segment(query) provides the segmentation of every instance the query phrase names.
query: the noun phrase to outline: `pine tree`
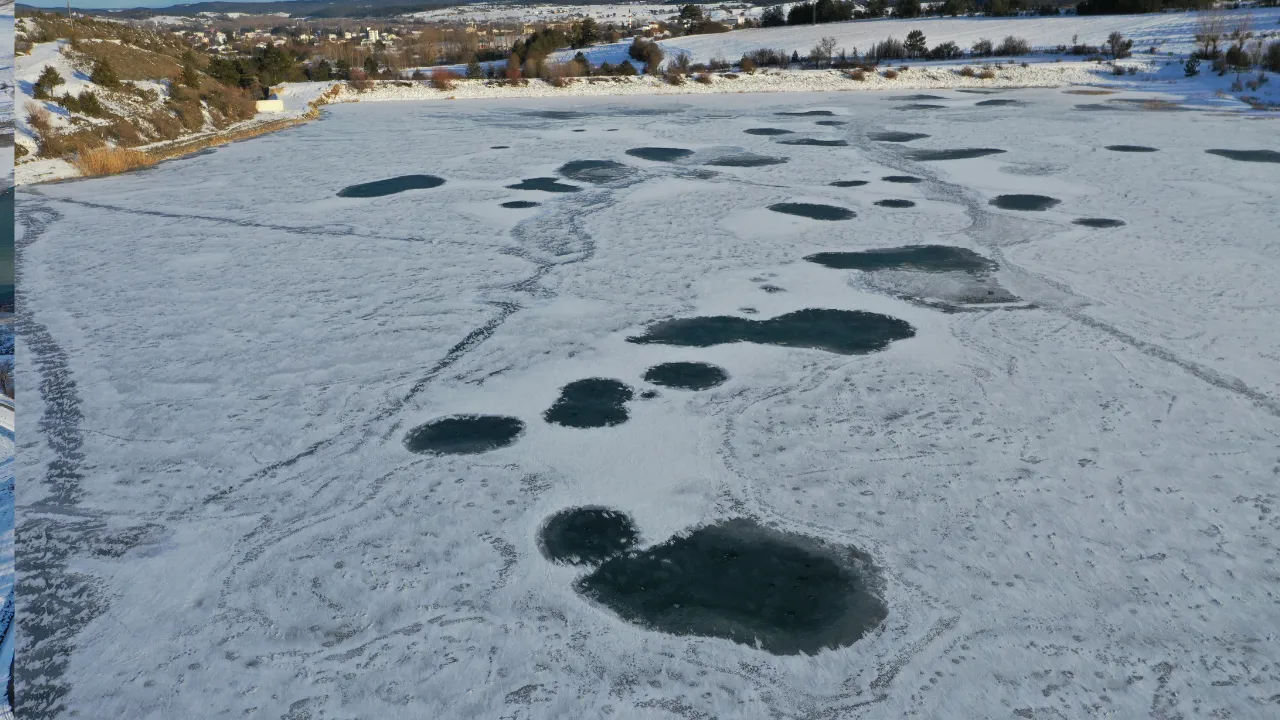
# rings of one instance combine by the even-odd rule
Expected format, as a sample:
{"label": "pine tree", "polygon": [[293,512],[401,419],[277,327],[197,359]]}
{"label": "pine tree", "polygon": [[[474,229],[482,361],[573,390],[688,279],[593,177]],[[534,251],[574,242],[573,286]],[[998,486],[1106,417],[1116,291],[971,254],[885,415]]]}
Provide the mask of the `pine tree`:
{"label": "pine tree", "polygon": [[185,62],[182,68],[182,73],[181,80],[183,84],[194,89],[199,89],[200,79],[198,71],[194,62]]}
{"label": "pine tree", "polygon": [[104,59],[96,62],[92,70],[90,77],[91,82],[102,87],[109,88],[114,88],[119,86],[119,80],[109,62]]}
{"label": "pine tree", "polygon": [[904,43],[904,47],[909,57],[915,58],[924,56],[927,48],[926,37],[922,31],[916,29],[909,32]]}
{"label": "pine tree", "polygon": [[869,0],[866,7],[869,16],[875,18],[883,17],[886,13],[888,8],[887,0]]}
{"label": "pine tree", "polygon": [[468,79],[482,79],[484,76],[484,70],[475,54],[471,55],[466,67],[465,76]]}
{"label": "pine tree", "polygon": [[46,66],[41,73],[33,87],[33,96],[37,99],[44,99],[52,97],[53,90],[56,86],[65,83],[60,74],[51,66]]}
{"label": "pine tree", "polygon": [[915,18],[920,16],[921,12],[921,7],[920,0],[897,0],[894,9],[894,16],[900,18]]}

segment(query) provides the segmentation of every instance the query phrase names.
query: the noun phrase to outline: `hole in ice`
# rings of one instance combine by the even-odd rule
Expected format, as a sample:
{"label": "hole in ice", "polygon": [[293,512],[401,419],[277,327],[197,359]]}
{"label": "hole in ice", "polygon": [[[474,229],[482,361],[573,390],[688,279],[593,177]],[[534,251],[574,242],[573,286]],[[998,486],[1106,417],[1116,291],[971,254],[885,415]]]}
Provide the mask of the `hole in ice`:
{"label": "hole in ice", "polygon": [[727,372],[718,366],[697,362],[669,362],[650,367],[645,374],[643,380],[661,386],[689,390],[703,390],[722,385],[728,378]]}
{"label": "hole in ice", "polygon": [[816,125],[823,126],[842,126],[848,124],[847,121],[827,120],[821,120],[815,122]]}
{"label": "hole in ice", "polygon": [[805,217],[817,220],[833,221],[850,219],[856,217],[856,213],[848,209],[830,205],[811,203],[778,203],[768,206],[770,210],[781,213]]}
{"label": "hole in ice", "polygon": [[661,162],[671,162],[688,156],[693,154],[692,150],[679,148],[657,147],[641,147],[627,150],[625,154],[645,160]]}
{"label": "hole in ice", "polygon": [[778,128],[751,128],[744,130],[744,133],[753,135],[770,136],[793,134],[794,131]]}
{"label": "hole in ice", "polygon": [[835,116],[834,112],[827,110],[812,110],[808,111],[786,111],[774,113],[777,115],[782,116],[804,117],[823,116]]}
{"label": "hole in ice", "polygon": [[1108,150],[1118,152],[1142,153],[1157,152],[1159,149],[1150,147],[1137,145],[1112,145],[1105,148]]}
{"label": "hole in ice", "polygon": [[956,92],[972,94],[979,94],[984,95],[999,94],[1000,90],[970,88],[965,88],[963,89],[957,89]]}
{"label": "hole in ice", "polygon": [[758,313],[758,310],[756,308],[748,307],[742,307],[737,310],[744,314],[753,315]]}
{"label": "hole in ice", "polygon": [[812,654],[826,649],[851,645],[883,622],[888,610],[879,596],[882,580],[868,555],[854,548],[835,546],[810,537],[772,530],[745,519],[733,519],[703,527],[642,551],[631,551],[611,558],[574,584],[577,593],[616,612],[621,619],[650,629],[679,636],[717,637],[779,655]]}
{"label": "hole in ice", "polygon": [[640,393],[639,397],[646,400],[655,398],[659,396],[659,392],[652,390],[647,390]]}
{"label": "hole in ice", "polygon": [[938,104],[920,103],[911,103],[903,105],[897,106],[894,109],[902,111],[912,111],[938,109],[944,109],[948,106]]}
{"label": "hole in ice", "polygon": [[501,204],[502,208],[519,209],[523,209],[536,207],[540,206],[540,203],[529,201],[509,201]]}
{"label": "hole in ice", "polygon": [[903,199],[885,199],[873,203],[878,206],[890,208],[898,208],[898,209],[915,207],[915,202]]}
{"label": "hole in ice", "polygon": [[928,94],[915,94],[911,95],[890,96],[882,99],[886,101],[916,101],[939,100],[946,100],[946,97]]}
{"label": "hole in ice", "polygon": [[547,422],[575,428],[596,428],[616,425],[626,422],[629,418],[625,403],[632,399],[632,389],[620,381],[602,378],[591,378],[572,382],[562,387],[560,396],[543,416]]}
{"label": "hole in ice", "polygon": [[760,285],[760,289],[768,293],[776,293],[785,292],[785,289],[776,285],[770,284]]}
{"label": "hole in ice", "polygon": [[472,454],[481,453],[511,445],[524,430],[524,423],[517,418],[504,416],[470,415],[457,415],[437,419],[409,430],[404,439],[405,447],[412,452],[422,454]]}
{"label": "hole in ice", "polygon": [[825,252],[807,256],[805,260],[833,269],[873,271],[880,270],[912,270],[928,272],[945,272],[949,271],[980,272],[996,270],[996,263],[968,249],[941,245],[914,245],[901,247],[877,249],[854,252]]}
{"label": "hole in ice", "polygon": [[931,136],[927,134],[896,131],[890,131],[870,134],[870,139],[881,142],[904,143],[926,138]]}
{"label": "hole in ice", "polygon": [[1244,150],[1222,149],[1207,149],[1206,153],[1215,155],[1238,161],[1253,162],[1257,162],[1280,163],[1280,152],[1269,150]]}
{"label": "hole in ice", "polygon": [[1063,91],[1065,94],[1080,95],[1087,95],[1091,96],[1096,95],[1106,95],[1115,94],[1114,91],[1091,89],[1071,89]]}
{"label": "hole in ice", "polygon": [[729,167],[758,167],[786,163],[789,158],[759,155],[752,153],[736,153],[717,157],[707,161],[705,165]]}
{"label": "hole in ice", "polygon": [[921,178],[910,176],[886,176],[881,179],[887,182],[896,183],[913,184],[923,182]]}
{"label": "hole in ice", "polygon": [[896,340],[914,337],[915,329],[903,320],[871,312],[824,309],[805,309],[765,320],[758,320],[729,316],[710,316],[674,319],[651,324],[642,335],[627,338],[628,342],[640,344],[661,344],[692,347],[708,347],[716,345],[743,342],[798,348],[812,348],[845,355],[862,354],[884,349]]}
{"label": "hole in ice", "polygon": [[990,205],[1008,210],[1027,211],[1045,211],[1061,203],[1059,199],[1033,194],[1010,194],[1008,195],[1001,195],[989,201]]}
{"label": "hole in ice", "polygon": [[919,161],[936,161],[969,159],[1004,153],[1006,150],[990,148],[966,148],[964,149],[924,150],[915,150],[908,153],[909,158]]}
{"label": "hole in ice", "polygon": [[509,149],[510,147],[511,146],[503,145],[494,145],[496,146],[491,146],[490,150],[491,149]]}
{"label": "hole in ice", "polygon": [[868,184],[868,181],[860,180],[846,180],[842,181],[836,181],[829,183],[830,186],[843,188],[852,187],[860,187]]}
{"label": "hole in ice", "polygon": [[1073,224],[1093,228],[1112,228],[1124,226],[1126,222],[1116,219],[1094,218],[1080,218],[1073,221]]}
{"label": "hole in ice", "polygon": [[445,183],[444,179],[430,175],[407,175],[398,177],[349,186],[338,192],[338,197],[357,198],[364,198],[379,197],[416,189],[428,189],[437,187]]}
{"label": "hole in ice", "polygon": [[1122,111],[1122,108],[1116,106],[1097,103],[1092,104],[1079,104],[1074,106],[1074,110],[1090,112],[1107,111]]}
{"label": "hole in ice", "polygon": [[585,132],[585,129],[573,129],[572,132],[578,133]]}
{"label": "hole in ice", "polygon": [[619,181],[627,178],[636,172],[635,168],[614,161],[598,160],[579,160],[564,164],[557,170],[560,174],[568,178],[582,182],[600,184]]}
{"label": "hole in ice", "polygon": [[549,177],[537,177],[524,179],[519,183],[507,186],[508,189],[525,190],[534,190],[548,192],[566,193],[580,191],[579,187],[559,182],[557,178]]}
{"label": "hole in ice", "polygon": [[547,520],[539,530],[538,541],[540,552],[549,560],[560,564],[579,565],[597,565],[610,557],[624,552],[637,543],[638,533],[631,520],[625,513],[601,507],[579,507],[560,511]]}
{"label": "hole in ice", "polygon": [[832,139],[798,138],[799,139],[778,140],[778,144],[786,145],[801,146],[834,147],[839,147],[848,146],[848,141],[841,139]]}
{"label": "hole in ice", "polygon": [[1016,106],[1025,105],[1022,101],[1011,99],[987,99],[989,100],[978,101],[975,105],[980,107],[1005,106]]}

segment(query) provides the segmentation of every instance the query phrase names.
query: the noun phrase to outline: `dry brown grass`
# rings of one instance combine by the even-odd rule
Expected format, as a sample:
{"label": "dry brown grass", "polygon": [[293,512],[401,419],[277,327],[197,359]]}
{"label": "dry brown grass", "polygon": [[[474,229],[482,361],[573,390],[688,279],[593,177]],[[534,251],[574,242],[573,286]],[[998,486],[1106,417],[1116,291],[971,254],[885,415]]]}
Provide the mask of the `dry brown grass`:
{"label": "dry brown grass", "polygon": [[95,42],[81,42],[77,52],[93,61],[104,60],[108,62],[120,80],[155,80],[173,77],[181,73],[181,65],[177,60],[170,56],[111,42]]}
{"label": "dry brown grass", "polygon": [[150,154],[137,150],[104,146],[78,152],[72,163],[83,176],[90,177],[117,174],[153,165],[157,162]]}
{"label": "dry brown grass", "polygon": [[990,69],[985,69],[977,74],[977,78],[986,80],[993,79],[997,78],[995,71]]}
{"label": "dry brown grass", "polygon": [[457,81],[461,79],[456,73],[442,68],[437,68],[431,72],[429,83],[434,89],[442,91],[448,91],[453,90]]}

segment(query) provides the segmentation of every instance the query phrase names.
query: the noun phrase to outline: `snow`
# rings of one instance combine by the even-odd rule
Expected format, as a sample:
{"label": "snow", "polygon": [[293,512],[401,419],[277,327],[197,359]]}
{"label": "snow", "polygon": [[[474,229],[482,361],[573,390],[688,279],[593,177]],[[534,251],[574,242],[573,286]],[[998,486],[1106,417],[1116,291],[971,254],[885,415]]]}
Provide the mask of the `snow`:
{"label": "snow", "polygon": [[[719,57],[735,61],[745,53],[761,48],[780,49],[805,55],[824,37],[834,37],[838,47],[865,52],[874,44],[892,36],[902,40],[913,28],[923,31],[930,47],[951,40],[966,51],[979,39],[988,39],[998,44],[1006,35],[1024,38],[1036,49],[1072,44],[1073,35],[1083,44],[1102,45],[1111,32],[1118,31],[1134,41],[1134,52],[1145,51],[1155,44],[1161,53],[1185,54],[1193,50],[1198,12],[1131,15],[991,18],[979,17],[896,20],[892,19],[740,30],[728,33],[690,36],[660,41],[670,58],[678,50],[688,51],[697,63]],[[1280,8],[1260,8],[1249,10],[1222,11],[1230,29],[1236,18],[1253,17],[1253,31],[1260,33],[1280,33]]]}
{"label": "snow", "polygon": [[[902,112],[897,91],[348,104],[328,107],[322,120],[125,176],[20,189],[21,393],[26,421],[20,518],[32,555],[49,558],[21,597],[23,657],[67,658],[66,668],[34,662],[28,676],[72,713],[96,717],[746,717],[1262,717],[1279,691],[1275,553],[1280,534],[1274,484],[1280,421],[1280,336],[1275,331],[1279,239],[1273,230],[1280,166],[1208,156],[1206,148],[1277,149],[1274,123],[1229,113],[1147,111],[1134,91],[1094,98],[1032,88],[1001,93],[1022,106],[978,107],[986,97],[941,89],[943,110]],[[809,656],[777,656],[723,640],[668,636],[628,624],[573,594],[574,569],[547,564],[533,542],[538,523],[563,507],[597,503],[629,512],[648,545],[703,522],[739,515],[865,549],[885,571],[886,624],[853,646]],[[749,306],[763,319],[810,306],[880,312],[911,322],[917,335],[865,357],[752,345],[680,348],[625,342],[652,320],[706,314],[742,315]],[[942,312],[882,292],[884,280],[803,262],[807,254],[918,243],[966,246],[1000,263],[997,282],[1023,300],[1013,310]],[[718,389],[632,401],[627,424],[589,431],[547,425],[540,417],[567,381],[613,377],[642,390],[645,368],[674,359],[717,363],[732,377]],[[529,426],[513,446],[483,455],[435,459],[406,453],[400,439],[415,424],[452,413],[509,413]],[[504,188],[586,158],[617,160],[640,169],[633,182],[558,196]],[[344,185],[424,172],[447,178],[443,187],[368,200],[335,197]],[[855,220],[823,223],[769,212],[770,203],[823,202],[856,210]],[[766,125],[851,143],[847,148],[788,147],[741,131]],[[765,168],[708,168],[699,162],[732,146],[792,160]],[[1063,200],[1048,212],[1014,213],[987,205],[999,193],[1039,193]],[[999,147],[1007,153],[953,162],[912,162],[909,149]],[[641,162],[622,151],[642,145],[698,150],[685,164]],[[827,109],[851,124],[830,128],[776,111]],[[868,139],[885,128],[932,135],[903,147]],[[1122,218],[1127,226],[1100,232],[1071,224],[1075,217]],[[83,592],[83,605],[55,604],[40,588]],[[1101,149],[1126,142],[1160,148],[1140,156]],[[551,121],[524,112],[578,110],[586,117]],[[917,201],[909,211],[875,207],[886,196]],[[499,208],[516,197],[544,202],[530,211]],[[914,186],[879,182],[895,173],[924,178]],[[868,179],[864,188],[830,188],[836,179]]]}
{"label": "snow", "polygon": [[[610,23],[621,25],[659,20],[669,20],[678,15],[682,6],[669,4],[647,3],[587,5],[561,5],[549,4],[517,5],[481,3],[469,5],[434,9],[407,14],[402,17],[426,21],[487,23],[492,22],[563,22],[590,16],[606,28]],[[740,16],[747,18],[759,17],[764,8],[730,3],[700,4],[706,16],[718,21]]]}

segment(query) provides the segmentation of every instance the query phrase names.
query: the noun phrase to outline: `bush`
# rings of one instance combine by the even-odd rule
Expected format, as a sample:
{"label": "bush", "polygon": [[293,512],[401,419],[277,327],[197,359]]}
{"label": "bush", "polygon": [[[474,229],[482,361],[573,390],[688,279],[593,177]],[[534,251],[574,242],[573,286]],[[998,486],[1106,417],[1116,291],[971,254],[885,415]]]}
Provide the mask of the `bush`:
{"label": "bush", "polygon": [[959,73],[961,76],[971,78],[976,76],[976,72],[971,66],[965,66],[960,69]]}
{"label": "bush", "polygon": [[1263,53],[1260,64],[1264,68],[1273,72],[1280,73],[1280,40],[1270,43]]}
{"label": "bush", "polygon": [[1188,59],[1184,65],[1184,73],[1186,77],[1193,77],[1198,75],[1200,71],[1199,68],[1200,60],[1193,56]]}
{"label": "bush", "polygon": [[689,74],[692,62],[691,56],[685,51],[678,51],[669,64],[668,69],[673,69],[677,70],[682,74]]}
{"label": "bush", "polygon": [[985,69],[977,74],[977,78],[987,80],[996,78],[996,74],[993,70],[989,69]]}
{"label": "bush", "polygon": [[37,99],[47,99],[53,97],[52,93],[56,86],[64,83],[64,80],[58,72],[51,66],[46,66],[33,86],[33,97]]}
{"label": "bush", "polygon": [[667,71],[662,77],[665,83],[675,86],[679,86],[684,84],[685,80],[684,76],[677,72]]}
{"label": "bush", "polygon": [[105,109],[101,104],[96,94],[91,90],[83,90],[78,98],[67,94],[58,99],[58,103],[71,112],[75,112],[92,117],[103,117],[107,114]]}
{"label": "bush", "polygon": [[990,40],[983,38],[976,42],[972,47],[972,55],[980,57],[987,57],[993,55],[993,45]]}
{"label": "bush", "polygon": [[866,71],[860,70],[854,70],[847,74],[850,79],[856,81],[865,81],[866,77]]}
{"label": "bush", "polygon": [[1029,43],[1024,39],[1011,36],[1007,36],[998,47],[994,48],[994,54],[998,56],[1017,56],[1030,54],[1031,50]]}
{"label": "bush", "polygon": [[123,118],[116,118],[112,123],[108,132],[115,141],[118,146],[132,147],[133,146],[144,144],[143,138],[134,124]]}
{"label": "bush", "polygon": [[644,63],[648,72],[653,72],[657,70],[665,56],[663,51],[657,43],[636,37],[628,50],[630,58]]}
{"label": "bush", "polygon": [[896,71],[891,69],[884,71],[883,76],[887,79],[896,79],[900,74]]}
{"label": "bush", "polygon": [[120,82],[114,70],[108,61],[101,59],[96,61],[92,70],[90,77],[91,82],[101,87],[110,88],[119,88]]}
{"label": "bush", "polygon": [[1113,65],[1112,71],[1113,75],[1120,76],[1125,75],[1125,70],[1123,66],[1117,65]]}
{"label": "bush", "polygon": [[709,85],[713,83],[712,77],[708,72],[703,72],[695,75],[694,80],[700,84]]}
{"label": "bush", "polygon": [[442,68],[437,68],[431,72],[429,83],[435,89],[442,91],[449,91],[454,89],[456,81],[460,79],[457,74],[449,70]]}
{"label": "bush", "polygon": [[1119,32],[1112,32],[1108,37],[1105,46],[1109,55],[1116,60],[1130,57],[1133,44],[1133,40],[1127,39]]}
{"label": "bush", "polygon": [[947,41],[936,46],[928,53],[929,59],[940,60],[946,60],[960,58],[964,53],[954,41]]}
{"label": "bush", "polygon": [[754,73],[757,69],[756,64],[752,59],[744,56],[739,63],[739,67],[742,72],[750,74]]}
{"label": "bush", "polygon": [[429,77],[420,69],[416,69],[411,73],[410,79],[414,81],[426,81]]}

